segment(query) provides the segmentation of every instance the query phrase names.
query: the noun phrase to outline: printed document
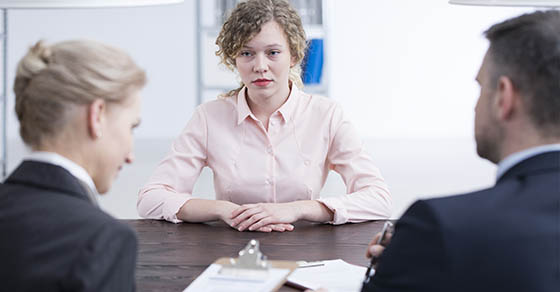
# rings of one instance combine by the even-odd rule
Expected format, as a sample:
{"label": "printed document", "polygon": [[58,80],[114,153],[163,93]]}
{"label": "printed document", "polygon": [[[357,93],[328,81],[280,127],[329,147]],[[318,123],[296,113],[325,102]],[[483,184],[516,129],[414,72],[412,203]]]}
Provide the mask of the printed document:
{"label": "printed document", "polygon": [[321,288],[325,288],[330,292],[359,292],[365,277],[366,267],[359,266],[350,264],[340,259],[335,260],[327,260],[320,262],[324,265],[315,265],[307,267],[301,267],[296,269],[288,278],[288,283],[303,288],[315,290]]}

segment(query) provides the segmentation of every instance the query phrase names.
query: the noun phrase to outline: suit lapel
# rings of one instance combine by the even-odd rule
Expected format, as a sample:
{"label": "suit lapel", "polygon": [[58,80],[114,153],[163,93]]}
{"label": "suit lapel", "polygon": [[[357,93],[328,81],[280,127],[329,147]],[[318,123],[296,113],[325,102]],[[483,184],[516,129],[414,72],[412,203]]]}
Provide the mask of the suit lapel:
{"label": "suit lapel", "polygon": [[87,191],[77,178],[76,178],[65,169],[61,167],[48,163],[33,161],[23,161],[6,180],[4,183],[9,184],[18,184],[34,186],[38,188],[46,189],[61,192],[67,194],[89,201]]}
{"label": "suit lapel", "polygon": [[560,151],[554,151],[537,155],[520,162],[511,168],[499,179],[497,183],[499,183],[505,180],[529,175],[540,172],[554,172],[552,171],[560,172]]}

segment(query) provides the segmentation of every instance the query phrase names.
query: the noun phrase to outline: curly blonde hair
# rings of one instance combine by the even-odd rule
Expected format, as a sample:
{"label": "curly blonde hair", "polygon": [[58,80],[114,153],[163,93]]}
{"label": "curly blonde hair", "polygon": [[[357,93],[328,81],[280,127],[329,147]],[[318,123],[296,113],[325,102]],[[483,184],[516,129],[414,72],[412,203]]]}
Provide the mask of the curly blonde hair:
{"label": "curly blonde hair", "polygon": [[[263,25],[272,20],[279,24],[282,28],[287,38],[291,55],[295,64],[290,70],[289,79],[293,84],[299,88],[303,88],[303,83],[301,77],[301,63],[304,57],[307,44],[306,40],[306,36],[300,17],[287,1],[283,0],[247,0],[239,3],[232,11],[229,17],[224,23],[220,32],[216,40],[216,44],[219,48],[215,55],[221,58],[221,62],[234,72],[236,65],[235,60],[238,56],[241,50],[252,38],[260,32]],[[229,92],[225,96],[236,95],[244,85],[242,82],[240,87]]]}
{"label": "curly blonde hair", "polygon": [[76,105],[82,105],[89,104],[96,99],[103,99],[109,103],[121,103],[133,92],[142,88],[146,82],[146,73],[137,66],[127,53],[119,49],[94,41],[79,40],[62,42],[52,45],[48,45],[40,41],[31,48],[18,64],[14,87],[15,99],[15,109],[20,125],[20,134],[24,142],[33,148],[40,147],[46,139],[53,138],[60,129],[67,125]]}

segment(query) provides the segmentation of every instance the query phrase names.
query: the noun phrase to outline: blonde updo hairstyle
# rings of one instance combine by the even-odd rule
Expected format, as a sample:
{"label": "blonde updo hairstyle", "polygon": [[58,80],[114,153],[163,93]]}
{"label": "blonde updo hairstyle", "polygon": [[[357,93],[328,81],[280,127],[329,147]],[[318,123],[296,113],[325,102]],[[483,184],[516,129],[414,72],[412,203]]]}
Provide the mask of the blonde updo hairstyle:
{"label": "blonde updo hairstyle", "polygon": [[20,125],[20,134],[24,142],[33,148],[39,147],[48,139],[55,137],[57,132],[70,122],[74,107],[81,105],[87,105],[98,99],[103,99],[109,106],[114,103],[121,103],[130,95],[144,86],[146,82],[145,72],[137,66],[127,53],[119,49],[93,41],[80,40],[62,42],[48,46],[41,40],[33,46],[18,64],[14,87],[16,104],[15,109]]}
{"label": "blonde updo hairstyle", "polygon": [[[290,82],[299,88],[303,88],[303,83],[301,77],[301,63],[304,57],[307,44],[306,41],[306,35],[300,17],[287,1],[281,0],[249,0],[238,3],[224,23],[216,41],[219,48],[215,54],[221,58],[221,62],[227,66],[230,70],[235,71],[236,64],[235,60],[238,56],[241,50],[252,38],[260,32],[263,25],[272,20],[278,23],[283,30],[289,45],[290,52],[295,64],[290,70],[289,78]],[[237,94],[244,85],[243,84],[238,88],[226,94],[228,96]]]}

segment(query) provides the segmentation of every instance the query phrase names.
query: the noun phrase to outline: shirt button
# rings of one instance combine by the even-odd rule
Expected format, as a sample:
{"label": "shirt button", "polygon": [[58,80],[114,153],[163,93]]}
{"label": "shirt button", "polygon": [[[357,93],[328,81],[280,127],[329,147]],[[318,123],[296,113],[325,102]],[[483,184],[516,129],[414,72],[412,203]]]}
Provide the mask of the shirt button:
{"label": "shirt button", "polygon": [[273,150],[271,146],[270,146],[268,147],[267,148],[267,152],[272,155],[273,154]]}
{"label": "shirt button", "polygon": [[271,181],[268,179],[266,179],[265,182],[268,186],[269,185],[271,184]]}
{"label": "shirt button", "polygon": [[312,191],[313,192],[311,188],[308,188],[307,190],[307,194],[310,195],[312,195]]}
{"label": "shirt button", "polygon": [[304,163],[307,167],[310,163],[310,161],[309,160],[305,160]]}

